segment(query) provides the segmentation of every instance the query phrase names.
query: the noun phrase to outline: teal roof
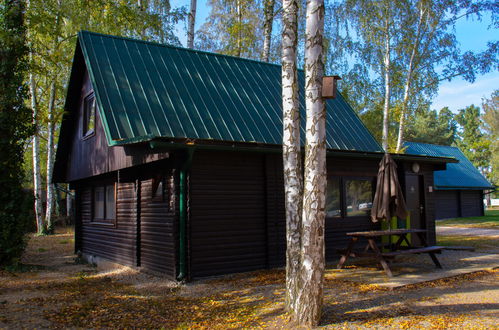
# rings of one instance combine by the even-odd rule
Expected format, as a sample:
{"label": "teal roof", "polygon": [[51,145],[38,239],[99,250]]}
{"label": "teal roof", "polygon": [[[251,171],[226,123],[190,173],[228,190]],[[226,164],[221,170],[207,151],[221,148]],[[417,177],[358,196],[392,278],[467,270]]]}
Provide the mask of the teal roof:
{"label": "teal roof", "polygon": [[[159,138],[177,138],[271,144],[281,145],[282,134],[281,66],[277,65],[136,40],[83,31],[78,34],[78,45],[81,49],[95,92],[98,106],[109,145],[119,145],[153,140]],[[342,96],[338,95],[336,99],[327,101],[327,145],[328,149],[382,152],[380,146]],[[304,90],[300,88],[301,115],[305,119]],[[299,85],[304,87],[304,73],[299,71]],[[302,124],[302,137],[305,132]]]}
{"label": "teal roof", "polygon": [[405,142],[406,149],[405,153],[415,155],[425,155],[435,157],[453,157],[460,161],[457,163],[448,163],[445,171],[434,171],[434,182],[437,189],[492,189],[494,188],[466,157],[457,147],[411,142]]}

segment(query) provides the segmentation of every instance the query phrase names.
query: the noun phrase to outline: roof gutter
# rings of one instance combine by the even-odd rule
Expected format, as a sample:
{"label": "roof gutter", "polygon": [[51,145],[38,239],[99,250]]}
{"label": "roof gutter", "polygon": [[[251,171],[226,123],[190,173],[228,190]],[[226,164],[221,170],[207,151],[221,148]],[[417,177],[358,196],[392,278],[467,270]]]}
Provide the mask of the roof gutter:
{"label": "roof gutter", "polygon": [[[202,141],[197,140],[197,141],[188,140],[181,142],[172,142],[157,140],[149,141],[149,145],[152,149],[181,150],[186,150],[190,148],[195,148],[199,150],[230,151],[239,151],[261,153],[273,153],[278,154],[282,153],[282,147],[279,145],[267,145],[255,144],[251,146],[239,144],[203,144]],[[430,163],[458,163],[457,159],[450,157],[436,157],[423,155],[391,154],[394,160],[418,161],[422,161]],[[348,151],[344,150],[339,150],[327,149],[327,155],[330,156],[356,158],[364,158],[381,159],[385,152],[371,152],[352,150]]]}

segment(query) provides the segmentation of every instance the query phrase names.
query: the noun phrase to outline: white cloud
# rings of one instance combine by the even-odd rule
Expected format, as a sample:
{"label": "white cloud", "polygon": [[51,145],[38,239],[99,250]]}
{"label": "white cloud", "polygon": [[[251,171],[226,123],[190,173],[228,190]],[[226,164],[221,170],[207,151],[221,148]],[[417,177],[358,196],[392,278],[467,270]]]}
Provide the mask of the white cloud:
{"label": "white cloud", "polygon": [[472,84],[461,79],[457,79],[450,82],[445,82],[441,84],[437,97],[432,101],[432,108],[438,110],[446,106],[447,106],[454,112],[456,112],[460,109],[472,104],[480,106],[482,102],[482,98],[486,98],[490,96],[494,90],[499,89],[499,73],[494,72],[476,78],[476,82]]}

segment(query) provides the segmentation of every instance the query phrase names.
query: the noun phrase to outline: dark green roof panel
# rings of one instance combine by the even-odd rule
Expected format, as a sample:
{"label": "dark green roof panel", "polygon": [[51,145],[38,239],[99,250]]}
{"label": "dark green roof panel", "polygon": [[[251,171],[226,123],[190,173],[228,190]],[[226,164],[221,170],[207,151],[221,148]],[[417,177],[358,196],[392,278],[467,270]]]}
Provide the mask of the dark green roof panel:
{"label": "dark green roof panel", "polygon": [[[281,145],[282,136],[281,66],[277,65],[136,40],[93,33],[84,31],[79,33],[79,41],[95,92],[109,145],[124,144],[151,140],[155,138],[184,138],[208,140],[242,142],[253,142]],[[327,101],[327,145],[329,149],[368,151],[378,152],[383,150],[342,96],[338,95],[336,99]],[[301,114],[304,119],[304,90],[300,88]],[[299,72],[300,85],[304,87],[304,72]],[[301,130],[304,137],[304,122]]]}
{"label": "dark green roof panel", "polygon": [[422,143],[410,142],[405,142],[406,154],[421,155],[425,155],[435,157],[451,157],[455,158],[460,162],[456,163],[448,163],[445,171],[434,171],[434,181],[437,189],[492,189],[494,188],[478,170],[457,147],[446,146]]}

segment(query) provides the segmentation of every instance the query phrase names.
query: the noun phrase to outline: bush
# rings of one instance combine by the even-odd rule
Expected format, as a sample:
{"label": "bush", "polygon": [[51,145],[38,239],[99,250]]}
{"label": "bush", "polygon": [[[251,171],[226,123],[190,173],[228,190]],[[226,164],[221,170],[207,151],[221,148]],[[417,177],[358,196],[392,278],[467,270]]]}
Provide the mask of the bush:
{"label": "bush", "polygon": [[22,82],[27,69],[26,60],[28,52],[26,45],[24,21],[24,2],[19,0],[0,0],[0,266],[17,265],[26,245],[26,234],[30,222],[29,213],[30,207],[26,207],[26,194],[22,188],[23,177],[22,170],[23,154],[27,140],[33,133],[33,128],[31,122],[31,111],[24,105],[27,97],[27,86]]}

